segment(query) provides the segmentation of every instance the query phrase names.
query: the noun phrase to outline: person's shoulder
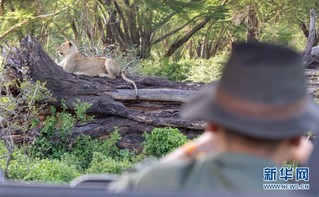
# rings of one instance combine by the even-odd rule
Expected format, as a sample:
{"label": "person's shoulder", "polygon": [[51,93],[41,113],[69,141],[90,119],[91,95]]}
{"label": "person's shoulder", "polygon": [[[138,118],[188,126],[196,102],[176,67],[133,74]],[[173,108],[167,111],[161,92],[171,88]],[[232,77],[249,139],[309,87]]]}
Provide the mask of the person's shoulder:
{"label": "person's shoulder", "polygon": [[137,190],[162,191],[160,190],[170,191],[174,191],[178,190],[181,186],[182,181],[188,173],[191,167],[193,166],[194,162],[185,161],[181,160],[177,160],[173,162],[165,163],[158,161],[154,163],[145,165],[146,164],[139,164],[133,172],[132,171],[124,174],[119,178],[119,180],[113,183],[109,187],[109,189],[114,191]]}

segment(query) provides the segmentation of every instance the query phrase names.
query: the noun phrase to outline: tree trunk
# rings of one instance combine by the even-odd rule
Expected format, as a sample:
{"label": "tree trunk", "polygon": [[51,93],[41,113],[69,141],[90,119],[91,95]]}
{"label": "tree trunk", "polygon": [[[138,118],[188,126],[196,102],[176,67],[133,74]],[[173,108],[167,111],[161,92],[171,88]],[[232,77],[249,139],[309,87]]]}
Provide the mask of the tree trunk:
{"label": "tree trunk", "polygon": [[259,31],[259,24],[255,7],[254,5],[249,5],[248,15],[247,28],[247,42],[251,42],[258,41]]}
{"label": "tree trunk", "polygon": [[197,25],[191,30],[185,34],[185,35],[174,42],[168,50],[164,56],[165,57],[171,57],[175,51],[191,38],[195,33],[201,29],[208,23],[210,19],[209,18],[205,18],[204,20]]}
{"label": "tree trunk", "polygon": [[0,16],[3,16],[5,12],[4,5],[5,0],[0,0]]}
{"label": "tree trunk", "polygon": [[28,36],[21,41],[21,47],[12,51],[8,57],[11,63],[19,60],[20,64],[6,65],[9,67],[19,70],[25,66],[29,67],[29,74],[32,79],[46,82],[46,86],[57,100],[53,105],[59,106],[62,98],[70,110],[74,110],[72,103],[78,99],[83,102],[91,103],[92,105],[88,112],[95,115],[96,119],[92,122],[75,126],[74,134],[82,133],[90,135],[94,137],[101,137],[106,136],[115,129],[116,127],[123,136],[124,144],[138,148],[142,138],[141,134],[145,131],[149,132],[155,127],[176,127],[191,136],[202,133],[204,126],[204,122],[198,121],[187,121],[180,118],[179,114],[182,104],[190,98],[203,83],[189,83],[173,82],[163,78],[153,77],[145,77],[135,76],[130,78],[135,81],[139,91],[139,100],[136,100],[134,91],[129,84],[120,78],[112,79],[96,77],[78,76],[65,72],[62,68],[56,65],[53,61],[42,49],[39,43],[34,39]]}
{"label": "tree trunk", "polygon": [[317,59],[316,57],[312,57],[311,54],[311,50],[317,38],[316,25],[316,20],[317,14],[316,10],[312,8],[311,10],[310,8],[310,15],[309,32],[307,41],[306,46],[302,54],[303,55],[303,59],[306,67],[312,67],[312,63],[313,65]]}

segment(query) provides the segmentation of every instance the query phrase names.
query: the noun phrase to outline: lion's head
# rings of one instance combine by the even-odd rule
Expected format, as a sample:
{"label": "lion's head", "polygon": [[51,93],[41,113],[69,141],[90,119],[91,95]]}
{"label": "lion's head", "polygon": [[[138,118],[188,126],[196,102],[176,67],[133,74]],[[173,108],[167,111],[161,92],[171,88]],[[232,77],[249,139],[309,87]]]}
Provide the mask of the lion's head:
{"label": "lion's head", "polygon": [[70,54],[77,53],[78,51],[77,46],[75,45],[76,44],[70,41],[66,41],[66,42],[62,44],[62,45],[57,48],[57,52],[61,55],[65,55],[63,56]]}

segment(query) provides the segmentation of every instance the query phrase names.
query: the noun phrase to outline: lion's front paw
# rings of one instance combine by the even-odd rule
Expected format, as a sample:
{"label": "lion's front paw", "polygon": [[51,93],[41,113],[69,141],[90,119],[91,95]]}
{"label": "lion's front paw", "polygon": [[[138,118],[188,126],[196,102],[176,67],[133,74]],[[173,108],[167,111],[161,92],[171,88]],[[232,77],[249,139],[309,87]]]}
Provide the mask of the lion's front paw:
{"label": "lion's front paw", "polygon": [[75,72],[72,74],[79,75],[86,75],[82,72]]}

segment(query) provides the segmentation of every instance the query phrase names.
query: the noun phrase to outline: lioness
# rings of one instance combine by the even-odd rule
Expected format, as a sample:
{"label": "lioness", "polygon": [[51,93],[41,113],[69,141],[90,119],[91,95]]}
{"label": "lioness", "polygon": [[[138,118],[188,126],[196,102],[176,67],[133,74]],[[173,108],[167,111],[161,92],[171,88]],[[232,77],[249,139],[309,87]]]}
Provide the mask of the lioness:
{"label": "lioness", "polygon": [[58,65],[62,67],[66,71],[78,75],[96,76],[103,77],[108,77],[112,79],[118,76],[120,76],[126,81],[133,84],[137,98],[138,94],[137,87],[134,81],[131,80],[126,77],[116,62],[112,60],[101,57],[86,57],[79,53],[78,49],[76,44],[70,41],[67,41],[57,48],[58,54],[66,56]]}

